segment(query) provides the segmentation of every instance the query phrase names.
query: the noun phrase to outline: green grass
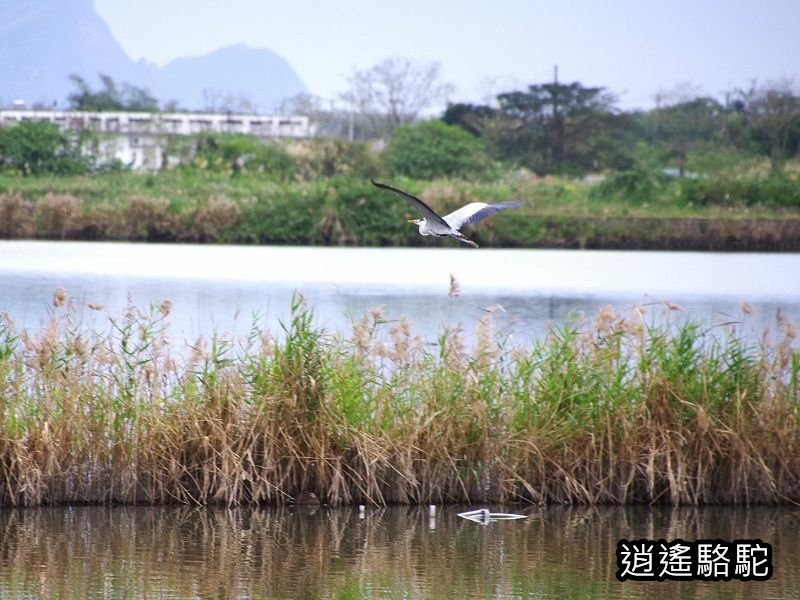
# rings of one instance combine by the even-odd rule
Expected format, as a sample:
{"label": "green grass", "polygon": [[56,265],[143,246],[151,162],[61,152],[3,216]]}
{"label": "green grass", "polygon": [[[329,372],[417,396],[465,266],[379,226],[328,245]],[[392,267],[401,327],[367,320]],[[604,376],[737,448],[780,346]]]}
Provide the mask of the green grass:
{"label": "green grass", "polygon": [[724,331],[708,332],[697,322],[650,327],[638,312],[622,316],[605,307],[593,322],[564,324],[530,347],[511,347],[494,333],[490,316],[481,320],[470,343],[459,330],[443,332],[435,347],[425,346],[406,321],[387,325],[376,310],[354,324],[351,336],[320,330],[301,297],[294,298],[291,318],[275,336],[254,326],[246,340],[200,339],[182,353],[171,346],[167,334],[169,303],[143,311],[130,305],[105,333],[80,328],[73,308],[59,295],[51,321],[41,330],[18,332],[6,317],[0,324],[0,505],[34,505],[63,502],[282,504],[306,490],[333,504],[505,501],[589,503],[775,503],[800,501],[799,418],[800,354],[793,345],[797,328],[782,319],[778,340],[755,346]]}

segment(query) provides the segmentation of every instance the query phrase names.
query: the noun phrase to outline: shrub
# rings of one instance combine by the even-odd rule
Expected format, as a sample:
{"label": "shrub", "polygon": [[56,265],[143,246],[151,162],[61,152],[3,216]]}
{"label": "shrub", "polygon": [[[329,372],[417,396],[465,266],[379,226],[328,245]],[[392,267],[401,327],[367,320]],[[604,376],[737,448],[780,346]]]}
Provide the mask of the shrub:
{"label": "shrub", "polygon": [[130,200],[125,220],[123,236],[128,239],[147,241],[170,241],[176,239],[176,217],[169,212],[169,202],[166,198],[143,197],[135,197]]}
{"label": "shrub", "polygon": [[197,139],[195,159],[191,164],[196,168],[227,172],[234,175],[244,171],[263,173],[267,177],[278,180],[287,180],[295,175],[296,167],[293,159],[280,144],[272,142],[264,142],[252,136],[233,134],[207,134]]}
{"label": "shrub", "polygon": [[312,139],[289,145],[287,151],[296,163],[298,175],[305,180],[313,180],[320,177],[349,176],[365,178],[376,175],[379,170],[379,164],[377,158],[367,145],[362,142],[352,142],[340,139]]}
{"label": "shrub", "polygon": [[35,175],[43,173],[52,173],[62,175],[85,173],[88,169],[88,160],[81,156],[79,145],[76,139],[61,132],[57,125],[44,121],[23,121],[11,127],[0,129],[0,165],[5,165],[25,175]]}
{"label": "shrub", "polygon": [[596,199],[621,200],[638,203],[650,202],[657,194],[669,184],[669,178],[659,171],[640,168],[635,168],[630,170],[614,174],[591,189],[590,196]]}
{"label": "shrub", "polygon": [[347,241],[365,245],[396,245],[400,243],[418,243],[417,229],[407,223],[408,217],[418,218],[419,214],[405,201],[387,192],[377,189],[367,181],[357,181],[340,179],[334,181],[335,191],[335,205],[345,237]]}
{"label": "shrub", "polygon": [[34,209],[34,218],[39,232],[48,238],[66,239],[68,235],[77,228],[81,207],[81,203],[78,198],[68,194],[55,194],[49,193],[36,202]]}
{"label": "shrub", "polygon": [[243,205],[242,222],[238,231],[241,241],[264,244],[317,244],[322,242],[320,228],[324,218],[323,213],[326,202],[326,191],[323,187],[304,184],[275,189],[269,188],[255,199],[248,201]]}
{"label": "shrub", "polygon": [[0,236],[7,239],[29,237],[33,234],[32,217],[32,207],[30,203],[23,198],[21,194],[12,192],[0,194]]}
{"label": "shrub", "polygon": [[205,205],[190,214],[191,222],[186,225],[183,235],[183,239],[191,241],[204,242],[228,241],[233,235],[233,229],[241,222],[242,212],[240,206],[226,196],[212,197]]}
{"label": "shrub", "polygon": [[383,156],[384,162],[393,174],[426,179],[441,177],[480,177],[486,175],[489,171],[491,163],[481,140],[471,135],[459,126],[449,125],[437,120],[398,127],[395,131],[391,142]]}
{"label": "shrub", "polygon": [[700,206],[711,205],[745,205],[749,206],[758,205],[777,207],[800,208],[800,181],[784,176],[769,176],[771,177],[742,179],[732,178],[720,178],[685,180],[681,180],[679,190],[680,197],[683,202]]}

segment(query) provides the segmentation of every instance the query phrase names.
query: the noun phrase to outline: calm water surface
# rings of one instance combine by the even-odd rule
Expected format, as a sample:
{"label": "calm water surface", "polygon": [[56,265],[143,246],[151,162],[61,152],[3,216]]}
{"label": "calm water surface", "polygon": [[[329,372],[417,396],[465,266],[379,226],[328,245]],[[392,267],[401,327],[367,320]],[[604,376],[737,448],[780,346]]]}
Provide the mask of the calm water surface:
{"label": "calm water surface", "polygon": [[[422,508],[368,509],[362,518],[357,509],[206,509],[179,507],[66,507],[0,510],[0,598],[339,598],[535,598],[539,599],[606,598],[660,599],[665,598],[800,598],[800,511],[796,508],[710,508],[661,509],[633,508],[513,507],[529,516],[526,520],[482,525],[458,518],[454,507],[440,507],[434,519]],[[773,545],[773,577],[765,582],[617,582],[615,548],[619,539],[760,539]]]}
{"label": "calm water surface", "polygon": [[[109,315],[119,315],[129,297],[139,308],[172,300],[171,331],[178,342],[215,332],[245,335],[256,319],[273,331],[288,317],[292,293],[299,290],[308,298],[320,325],[343,331],[372,308],[383,306],[387,320],[409,317],[419,333],[432,340],[446,327],[461,325],[469,332],[487,307],[500,304],[506,311],[493,313],[497,328],[523,343],[545,335],[550,321],[560,322],[572,315],[592,315],[607,303],[624,313],[636,305],[646,305],[647,319],[690,318],[712,325],[742,319],[741,302],[750,302],[756,310],[745,326],[756,336],[774,321],[777,310],[800,322],[800,254],[748,254],[474,249],[467,248],[395,249],[218,246],[105,243],[0,241],[0,311],[6,311],[21,327],[38,327],[48,318],[53,290],[60,286],[69,291],[86,325],[102,327]],[[449,297],[450,273],[459,280],[461,296]],[[105,305],[107,312],[96,313],[84,307],[89,303]],[[682,306],[683,311],[669,311],[664,300]]]}

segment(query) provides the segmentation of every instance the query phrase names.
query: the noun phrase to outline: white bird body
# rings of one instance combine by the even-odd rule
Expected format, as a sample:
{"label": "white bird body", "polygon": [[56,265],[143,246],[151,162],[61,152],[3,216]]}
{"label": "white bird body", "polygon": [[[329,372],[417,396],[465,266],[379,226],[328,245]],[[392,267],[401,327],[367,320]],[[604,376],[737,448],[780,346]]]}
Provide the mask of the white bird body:
{"label": "white bird body", "polygon": [[408,221],[418,225],[419,233],[423,236],[451,237],[473,247],[479,247],[476,243],[464,236],[459,230],[465,225],[476,223],[499,211],[522,206],[522,201],[516,201],[493,204],[489,204],[482,202],[472,202],[443,217],[439,215],[420,199],[408,193],[384,184],[370,180],[375,186],[392,192],[409,201],[425,218]]}

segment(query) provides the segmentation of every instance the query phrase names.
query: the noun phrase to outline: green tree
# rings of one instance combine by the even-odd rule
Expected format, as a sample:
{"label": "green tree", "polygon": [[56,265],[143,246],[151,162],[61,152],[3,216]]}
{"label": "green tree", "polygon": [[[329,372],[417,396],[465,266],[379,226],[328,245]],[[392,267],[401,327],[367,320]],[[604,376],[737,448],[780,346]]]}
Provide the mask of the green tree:
{"label": "green tree", "polygon": [[476,105],[465,103],[449,103],[442,117],[442,121],[449,125],[458,125],[474,135],[478,136],[482,135],[485,121],[495,117],[497,113],[496,109],[490,106],[484,105]]}
{"label": "green tree", "polygon": [[487,132],[500,158],[531,168],[540,174],[556,172],[579,172],[603,167],[602,151],[613,141],[621,124],[614,109],[615,98],[601,87],[585,87],[578,83],[564,84],[556,82],[529,86],[527,90],[506,93],[498,95],[499,115]]}
{"label": "green tree", "polygon": [[778,174],[782,173],[785,161],[800,152],[800,96],[789,81],[754,89],[749,96],[746,111],[752,138],[758,151],[769,157],[773,173]]}
{"label": "green tree", "polygon": [[77,86],[77,91],[68,96],[70,107],[74,110],[97,111],[121,111],[154,112],[159,110],[158,100],[150,94],[148,90],[124,83],[119,87],[110,76],[102,74],[99,76],[104,88],[98,91],[93,91],[85,80],[76,74],[72,74],[69,79]]}
{"label": "green tree", "polygon": [[487,173],[490,165],[490,160],[481,141],[460,127],[446,124],[438,120],[431,120],[412,125],[404,125],[397,128],[390,144],[384,153],[383,158],[390,171],[395,174],[425,179],[447,176],[475,177]]}
{"label": "green tree", "polygon": [[648,116],[652,141],[664,149],[666,158],[676,161],[681,177],[685,170],[687,160],[691,152],[714,146],[719,147],[722,142],[726,124],[726,117],[724,107],[712,97],[697,97],[680,101],[651,111]]}
{"label": "green tree", "polygon": [[0,165],[16,170],[25,175],[35,175],[45,173],[64,174],[73,174],[85,172],[88,168],[88,160],[81,155],[78,140],[62,132],[56,124],[45,121],[23,121],[13,126],[0,129]]}

